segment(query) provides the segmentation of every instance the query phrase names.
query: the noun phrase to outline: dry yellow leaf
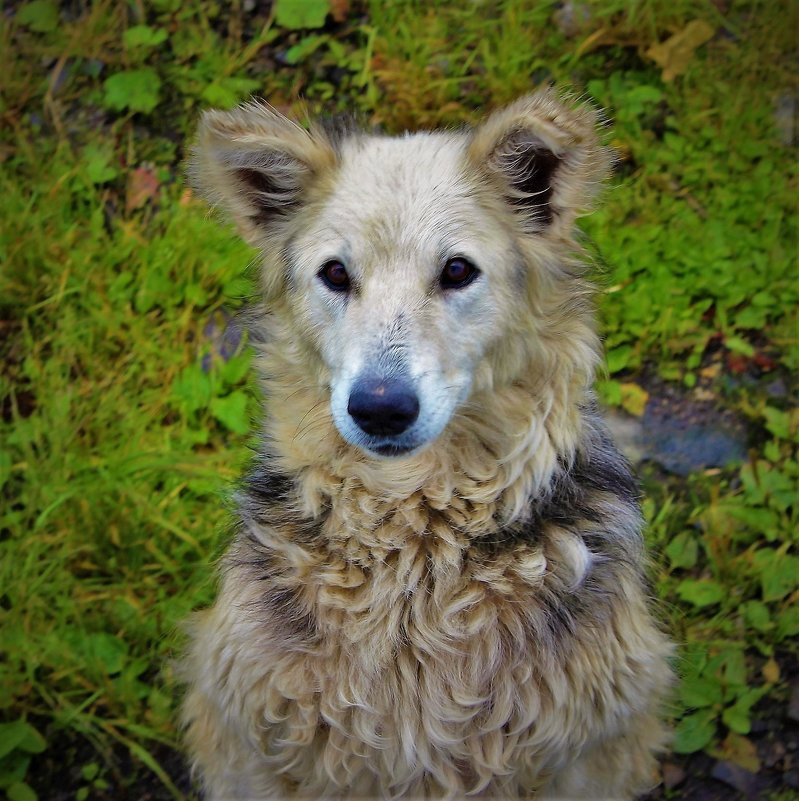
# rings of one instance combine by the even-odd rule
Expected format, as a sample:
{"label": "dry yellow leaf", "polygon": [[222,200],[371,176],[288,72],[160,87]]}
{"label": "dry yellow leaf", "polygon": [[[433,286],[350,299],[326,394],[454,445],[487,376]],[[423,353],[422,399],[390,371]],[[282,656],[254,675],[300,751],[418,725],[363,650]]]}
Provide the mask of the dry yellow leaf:
{"label": "dry yellow leaf", "polygon": [[780,671],[779,666],[773,658],[770,658],[764,665],[762,669],[762,673],[766,681],[773,684],[780,680]]}
{"label": "dry yellow leaf", "polygon": [[662,43],[654,45],[646,51],[646,55],[661,67],[663,80],[667,82],[686,71],[696,49],[711,39],[716,31],[709,24],[701,20],[694,20],[681,30]]}
{"label": "dry yellow leaf", "polygon": [[157,196],[160,186],[160,182],[154,169],[146,167],[138,167],[129,174],[126,193],[126,209],[127,213],[142,207],[152,200]]}
{"label": "dry yellow leaf", "polygon": [[350,4],[349,0],[330,0],[330,12],[335,22],[341,23],[345,21],[350,10]]}
{"label": "dry yellow leaf", "polygon": [[721,744],[721,748],[714,751],[714,755],[726,760],[732,762],[753,773],[757,773],[760,768],[760,764],[755,745],[747,738],[734,732],[730,732]]}
{"label": "dry yellow leaf", "polygon": [[643,415],[649,396],[647,391],[635,383],[621,383],[621,405],[627,412],[635,416],[639,417]]}

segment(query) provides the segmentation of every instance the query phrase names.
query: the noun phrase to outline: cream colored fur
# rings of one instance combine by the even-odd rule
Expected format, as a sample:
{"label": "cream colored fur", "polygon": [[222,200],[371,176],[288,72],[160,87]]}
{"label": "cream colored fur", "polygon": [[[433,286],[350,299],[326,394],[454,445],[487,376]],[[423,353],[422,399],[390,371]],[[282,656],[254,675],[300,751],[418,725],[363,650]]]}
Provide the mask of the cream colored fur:
{"label": "cream colored fur", "polygon": [[[262,254],[264,298],[253,325],[265,398],[264,453],[239,498],[240,527],[225,561],[217,604],[193,618],[184,711],[188,748],[209,799],[370,798],[629,799],[653,783],[655,753],[666,740],[658,709],[670,682],[669,644],[648,610],[638,510],[625,487],[625,468],[592,412],[590,390],[599,350],[574,224],[608,170],[609,153],[597,143],[595,114],[546,92],[521,99],[471,132],[417,134],[396,139],[356,134],[337,140],[317,128],[305,131],[262,104],[204,116],[194,166],[196,181]],[[348,391],[356,365],[367,363],[384,347],[403,349],[423,397],[421,438],[443,418],[442,433],[399,459],[376,456],[342,436],[333,397]],[[433,288],[443,253],[468,256],[482,269],[478,291],[440,298]],[[359,288],[344,305],[320,289],[317,271],[344,248]],[[553,168],[539,209],[523,174],[539,157]]]}

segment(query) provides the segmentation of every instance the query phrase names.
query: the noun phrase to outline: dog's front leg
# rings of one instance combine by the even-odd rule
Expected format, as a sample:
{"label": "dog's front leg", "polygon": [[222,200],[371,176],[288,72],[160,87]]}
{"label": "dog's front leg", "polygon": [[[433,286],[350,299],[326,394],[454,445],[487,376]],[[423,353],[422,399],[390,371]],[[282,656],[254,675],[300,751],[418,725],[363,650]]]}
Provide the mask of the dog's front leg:
{"label": "dog's front leg", "polygon": [[195,616],[191,624],[193,639],[192,648],[180,668],[189,686],[182,707],[182,716],[193,773],[200,781],[205,801],[276,801],[292,796],[289,786],[266,762],[251,720],[242,719],[242,709],[248,709],[247,699],[242,699],[232,668],[231,649],[229,641],[223,638],[224,605]]}
{"label": "dog's front leg", "polygon": [[662,749],[665,738],[665,729],[655,715],[643,714],[626,734],[606,740],[583,754],[567,767],[556,774],[536,797],[536,801],[630,801],[653,787],[656,783],[657,762],[653,754]]}

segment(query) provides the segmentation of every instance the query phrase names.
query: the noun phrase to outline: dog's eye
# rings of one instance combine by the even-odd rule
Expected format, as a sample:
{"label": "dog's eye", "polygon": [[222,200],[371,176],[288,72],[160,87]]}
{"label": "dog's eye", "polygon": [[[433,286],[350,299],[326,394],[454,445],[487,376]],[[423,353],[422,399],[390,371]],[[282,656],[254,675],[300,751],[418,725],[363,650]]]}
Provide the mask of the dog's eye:
{"label": "dog's eye", "polygon": [[318,274],[327,287],[334,291],[347,291],[350,286],[349,276],[344,265],[340,262],[334,260],[326,263],[322,268]]}
{"label": "dog's eye", "polygon": [[443,289],[455,289],[464,287],[471,283],[479,274],[479,270],[465,258],[457,257],[449,260],[446,264],[440,276],[440,283]]}

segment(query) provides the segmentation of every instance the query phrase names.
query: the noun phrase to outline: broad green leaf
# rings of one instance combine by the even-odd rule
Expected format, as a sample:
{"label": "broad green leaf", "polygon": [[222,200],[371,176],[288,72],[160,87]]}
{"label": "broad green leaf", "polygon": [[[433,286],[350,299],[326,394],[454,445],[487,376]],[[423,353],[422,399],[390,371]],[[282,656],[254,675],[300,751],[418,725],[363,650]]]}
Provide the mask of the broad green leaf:
{"label": "broad green leaf", "polygon": [[722,714],[722,720],[726,726],[736,733],[744,735],[749,733],[751,726],[751,708],[768,692],[768,688],[763,687],[748,690],[742,695],[738,699],[733,705],[725,709]]}
{"label": "broad green leaf", "polygon": [[330,41],[328,36],[323,35],[314,35],[305,37],[299,42],[287,50],[286,55],[286,61],[290,64],[298,64],[318,49],[324,43]]}
{"label": "broad green leaf", "polygon": [[238,384],[246,377],[250,369],[252,362],[252,351],[246,351],[232,357],[220,367],[219,374],[225,384],[231,386]]}
{"label": "broad green leaf", "polygon": [[42,752],[47,748],[47,743],[45,739],[35,727],[26,722],[25,725],[25,734],[18,746],[19,749],[29,753],[37,754]]}
{"label": "broad green leaf", "polygon": [[695,566],[698,558],[698,544],[696,536],[693,532],[686,531],[677,535],[669,544],[666,548],[665,551],[673,568],[691,568]]}
{"label": "broad green leaf", "polygon": [[755,553],[754,560],[755,566],[760,574],[763,600],[767,602],[781,599],[787,595],[799,586],[799,558],[768,549],[761,549]]}
{"label": "broad green leaf", "polygon": [[[763,455],[770,462],[775,463],[781,460],[780,446],[778,440],[772,439],[764,444],[763,449]],[[772,541],[774,538],[772,535]]]}
{"label": "broad green leaf", "polygon": [[150,113],[158,104],[161,85],[161,80],[153,68],[145,67],[137,70],[130,70],[114,74],[107,79],[104,84],[104,101],[106,106],[113,110],[122,111],[128,109],[134,112]]}
{"label": "broad green leaf", "polygon": [[190,283],[185,286],[184,291],[184,297],[187,303],[190,303],[197,306],[202,306],[206,304],[208,299],[208,295],[201,285],[196,283]]}
{"label": "broad green leaf", "polygon": [[612,375],[624,369],[629,364],[633,351],[630,346],[624,345],[607,351],[607,359],[608,373]]}
{"label": "broad green leaf", "polygon": [[164,42],[167,38],[167,32],[161,28],[155,28],[145,25],[138,25],[127,29],[123,35],[123,40],[126,46],[132,48],[152,48]]}
{"label": "broad green leaf", "polygon": [[226,298],[239,299],[247,299],[252,297],[256,290],[253,282],[249,279],[245,277],[235,277],[223,285],[223,293]]}
{"label": "broad green leaf", "polygon": [[721,602],[725,596],[725,591],[723,587],[715,581],[706,579],[685,579],[678,584],[676,589],[677,593],[681,599],[692,604],[698,608],[702,608],[708,606]]}
{"label": "broad green leaf", "polygon": [[188,444],[195,445],[207,444],[209,440],[209,431],[205,429],[188,429],[185,434],[186,438]]}
{"label": "broad green leaf", "polygon": [[96,761],[85,765],[81,769],[81,775],[84,780],[91,781],[95,779],[99,773],[100,767]]}
{"label": "broad green leaf", "polygon": [[165,307],[174,295],[175,285],[170,275],[160,269],[151,268],[146,274],[135,295],[134,306],[137,312],[145,313],[157,306]]}
{"label": "broad green leaf", "polygon": [[771,407],[766,407],[763,412],[766,419],[766,427],[772,434],[780,439],[789,440],[792,438],[791,426],[792,426],[791,416],[785,412]]}
{"label": "broad green leaf", "polygon": [[112,675],[121,672],[127,657],[127,645],[114,635],[104,632],[89,634],[84,643],[84,648],[90,659],[93,658],[101,664],[107,674]]}
{"label": "broad green leaf", "polygon": [[799,605],[794,604],[781,612],[777,616],[777,629],[779,638],[782,639],[799,635]]}
{"label": "broad green leaf", "polygon": [[761,507],[755,507],[732,504],[724,506],[726,512],[731,516],[745,524],[750,529],[756,533],[762,533],[767,539],[771,539],[770,534],[778,527],[779,519],[777,513],[773,510]]}
{"label": "broad green leaf", "polygon": [[621,405],[623,395],[621,385],[618,381],[612,380],[601,380],[596,382],[596,389],[604,403],[610,406],[617,406]]}
{"label": "broad green leaf", "polygon": [[710,710],[704,710],[682,718],[674,733],[673,747],[675,752],[684,754],[691,753],[701,750],[711,742],[716,732],[716,725],[714,721],[714,712]]}
{"label": "broad green leaf", "polygon": [[239,434],[247,434],[250,429],[250,419],[247,411],[248,399],[246,394],[242,391],[236,391],[225,397],[212,399],[210,407],[213,416],[232,432]]}
{"label": "broad green leaf", "polygon": [[275,21],[282,27],[291,29],[318,28],[323,26],[327,15],[330,9],[330,0],[276,0],[274,5]]}
{"label": "broad green leaf", "polygon": [[768,314],[768,309],[760,307],[749,306],[736,314],[735,321],[736,327],[742,329],[758,329],[763,327],[766,322]]}
{"label": "broad green leaf", "polygon": [[770,505],[780,510],[785,511],[794,505],[799,492],[796,479],[791,476],[786,469],[777,469],[763,460],[758,460],[758,468],[761,486],[769,497]]}
{"label": "broad green leaf", "polygon": [[9,801],[38,801],[38,797],[34,790],[27,784],[23,782],[17,782],[8,787],[5,791]]}
{"label": "broad green leaf", "polygon": [[658,103],[663,97],[663,91],[657,87],[650,85],[643,84],[634,87],[629,90],[626,95],[631,102],[638,103]]}
{"label": "broad green leaf", "polygon": [[686,707],[698,709],[713,706],[722,702],[722,690],[718,680],[708,677],[685,678],[680,684],[680,698]]}
{"label": "broad green leaf", "polygon": [[754,347],[748,342],[740,337],[731,335],[726,337],[724,342],[727,348],[734,352],[739,353],[745,356],[753,356],[755,352]]}
{"label": "broad green leaf", "polygon": [[697,677],[704,673],[708,662],[707,648],[701,643],[687,643],[680,656],[679,665],[679,673],[683,678]]}
{"label": "broad green leaf", "polygon": [[207,407],[211,400],[212,394],[212,386],[210,377],[205,373],[199,363],[195,363],[184,369],[176,378],[172,386],[172,395],[179,400],[185,409],[190,413]]}
{"label": "broad green leaf", "polygon": [[0,724],[0,759],[18,748],[19,744],[26,737],[26,722],[21,719],[12,722]]}
{"label": "broad green leaf", "polygon": [[742,604],[741,609],[745,623],[757,631],[765,632],[772,628],[771,616],[768,607],[762,602],[753,600]]}
{"label": "broad green leaf", "polygon": [[248,78],[231,76],[218,78],[209,84],[202,92],[202,98],[206,103],[223,108],[231,108],[253,93],[262,88],[262,82]]}
{"label": "broad green leaf", "polygon": [[747,683],[746,666],[744,654],[740,648],[729,648],[721,653],[720,656],[723,672],[723,678],[726,684],[734,688],[746,687]]}
{"label": "broad green leaf", "polygon": [[46,749],[46,741],[36,728],[23,719],[0,725],[0,759],[15,750],[23,751],[29,753],[40,753]]}
{"label": "broad green leaf", "polygon": [[59,22],[59,16],[57,4],[48,0],[36,0],[23,6],[16,14],[16,21],[36,32],[45,33],[55,30]]}
{"label": "broad green leaf", "polygon": [[0,759],[0,788],[8,787],[14,784],[23,782],[27,774],[29,766],[32,758],[26,753],[18,751],[14,751],[5,758]]}
{"label": "broad green leaf", "polygon": [[99,146],[95,144],[89,144],[85,149],[83,155],[83,161],[85,169],[85,173],[90,182],[94,184],[102,184],[114,179],[118,175],[118,171],[111,163],[114,157],[113,151],[110,148]]}

